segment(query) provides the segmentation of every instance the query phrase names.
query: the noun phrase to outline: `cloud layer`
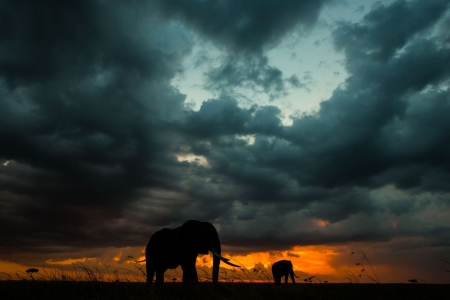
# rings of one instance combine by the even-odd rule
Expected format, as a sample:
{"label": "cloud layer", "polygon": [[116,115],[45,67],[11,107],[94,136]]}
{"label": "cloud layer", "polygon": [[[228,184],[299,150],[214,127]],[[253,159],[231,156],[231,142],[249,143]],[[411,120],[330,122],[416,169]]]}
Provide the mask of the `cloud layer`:
{"label": "cloud layer", "polygon": [[[421,247],[447,248],[449,221],[441,215],[449,210],[450,148],[450,88],[449,0],[395,1],[388,5],[377,4],[358,22],[338,21],[331,34],[335,48],[345,55],[345,67],[349,76],[313,114],[291,114],[292,125],[283,122],[285,112],[275,105],[246,105],[236,93],[236,89],[264,94],[273,100],[285,93],[296,77],[286,78],[281,70],[269,62],[267,54],[289,34],[316,26],[321,10],[328,4],[324,1],[160,1],[65,3],[50,1],[38,5],[32,1],[2,1],[0,11],[9,12],[0,18],[0,132],[0,227],[12,229],[1,233],[0,259],[17,252],[76,252],[87,248],[142,246],[156,229],[178,225],[188,219],[212,221],[220,231],[222,242],[234,252],[284,250],[297,245],[333,244],[426,236],[427,240]],[[212,42],[221,52],[221,62],[206,71],[204,86],[218,95],[204,102],[198,111],[184,105],[186,97],[172,83],[199,40]]]}

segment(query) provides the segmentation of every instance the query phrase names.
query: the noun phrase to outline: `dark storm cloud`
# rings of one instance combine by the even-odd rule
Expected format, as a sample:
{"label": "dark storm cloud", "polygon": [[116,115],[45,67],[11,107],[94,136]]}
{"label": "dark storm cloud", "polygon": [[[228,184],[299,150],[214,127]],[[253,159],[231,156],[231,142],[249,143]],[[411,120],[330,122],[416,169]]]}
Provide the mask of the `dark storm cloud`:
{"label": "dark storm cloud", "polygon": [[[221,136],[254,134],[259,133],[267,136],[280,134],[283,129],[281,124],[280,115],[281,111],[276,106],[263,106],[259,108],[255,105],[247,109],[239,107],[237,100],[229,97],[224,97],[217,99],[210,99],[204,102],[198,112],[188,112],[183,124],[183,130],[190,135],[203,139],[208,138],[216,138]],[[247,145],[247,143],[242,143],[242,145]]]}
{"label": "dark storm cloud", "polygon": [[[322,5],[320,1],[136,1],[130,3],[93,1],[72,3],[23,1],[2,1],[0,36],[0,227],[14,229],[2,232],[1,258],[26,247],[31,252],[74,252],[85,247],[144,246],[150,234],[161,227],[174,227],[191,218],[214,222],[219,227],[222,240],[229,247],[243,247],[248,251],[285,249],[297,245],[387,240],[394,237],[426,235],[442,246],[450,225],[439,213],[449,211],[450,145],[449,131],[450,95],[450,51],[446,43],[448,22],[440,19],[448,12],[447,1],[396,1],[387,6],[379,4],[359,23],[338,23],[333,34],[336,48],[344,53],[348,78],[316,112],[292,117],[292,125],[282,125],[282,111],[274,106],[243,107],[238,101],[236,89],[258,91],[274,97],[287,91],[285,84],[300,87],[301,83],[295,76],[287,80],[278,68],[270,66],[264,52],[298,26],[313,26]],[[206,87],[220,92],[220,96],[205,101],[197,112],[184,107],[185,97],[170,83],[175,75],[183,71],[183,58],[191,53],[194,41],[186,26],[225,51],[221,65],[207,73]]]}
{"label": "dark storm cloud", "polygon": [[316,22],[320,9],[325,1],[305,0],[298,1],[292,0],[279,1],[237,0],[228,1],[210,0],[204,1],[171,0],[167,1],[157,1],[164,13],[168,16],[182,20],[210,39],[232,50],[247,51],[260,54],[264,47],[274,46],[286,33],[298,25],[311,26]]}
{"label": "dark storm cloud", "polygon": [[186,130],[193,135],[197,136],[210,138],[216,136],[235,134],[244,134],[246,130],[245,125],[251,118],[252,109],[246,110],[239,108],[236,100],[231,98],[225,98],[216,100],[213,99],[205,101],[198,112],[190,113],[186,118]]}
{"label": "dark storm cloud", "polygon": [[207,72],[206,76],[208,81],[205,88],[209,90],[217,90],[223,93],[231,94],[237,88],[243,88],[252,89],[255,91],[260,91],[266,94],[271,98],[282,95],[286,93],[285,80],[281,71],[273,66],[268,65],[268,58],[258,56],[244,57],[232,57],[230,56],[225,58],[221,66],[214,68]]}
{"label": "dark storm cloud", "polygon": [[[434,41],[414,38],[414,31],[409,37],[409,43],[396,56],[392,55],[387,62],[380,62],[376,56],[371,55],[373,48],[383,52],[392,47],[382,41],[369,50],[354,46],[360,42],[360,34],[342,36],[340,32],[348,30],[348,25],[343,25],[335,31],[336,43],[345,49],[354,49],[347,53],[346,66],[352,75],[347,79],[344,87],[336,89],[329,100],[321,103],[320,110],[314,115],[294,119],[292,127],[287,130],[286,138],[305,152],[298,160],[307,176],[303,174],[298,179],[308,183],[333,187],[341,185],[356,184],[365,186],[370,185],[371,177],[384,171],[405,163],[414,163],[414,159],[408,162],[404,158],[389,151],[393,142],[399,149],[408,146],[399,144],[400,135],[387,141],[386,137],[394,133],[385,129],[396,121],[397,126],[406,126],[410,122],[408,111],[411,107],[410,99],[427,86],[436,86],[447,79],[449,74],[450,53],[447,48],[442,48]],[[432,116],[441,120],[438,126],[443,126],[436,133],[446,129],[448,123],[441,114]],[[441,91],[440,105],[447,108],[448,91]],[[369,36],[374,32],[378,32],[378,22],[366,27],[366,31]],[[444,153],[437,158],[423,154],[430,160],[448,161]],[[410,14],[416,16],[422,8],[417,4]],[[440,142],[447,146],[448,137],[440,136]],[[426,122],[416,128],[420,135],[420,127],[430,128]],[[384,15],[394,14],[396,10],[386,9]],[[443,9],[441,2],[437,1],[436,7]],[[408,138],[420,142],[413,138],[415,132]],[[370,51],[370,55],[366,55],[366,51]],[[416,123],[420,120],[410,121]],[[398,6],[398,2],[392,6]]]}
{"label": "dark storm cloud", "polygon": [[272,135],[276,136],[279,135],[283,128],[281,123],[280,116],[281,112],[279,108],[275,106],[265,106],[258,109],[255,113],[251,121],[247,125],[248,129],[253,133],[261,133],[268,136]]}
{"label": "dark storm cloud", "polygon": [[[173,184],[178,175],[167,170],[177,162],[170,154],[170,146],[159,138],[159,134],[169,135],[164,124],[180,115],[185,97],[167,83],[180,68],[183,57],[190,52],[192,45],[188,36],[176,25],[158,20],[152,13],[152,8],[143,1],[124,6],[119,2],[103,3],[99,1],[64,3],[57,1],[2,1],[1,11],[7,13],[2,20],[0,67],[0,139],[2,143],[0,156],[7,165],[2,165],[0,184],[2,205],[12,211],[12,215],[2,219],[2,226],[15,229],[10,232],[2,231],[9,241],[1,247],[11,247],[9,251],[20,245],[39,248],[43,243],[51,247],[58,240],[63,245],[80,245],[97,240],[98,245],[127,244],[126,240],[116,241],[108,223],[121,218],[125,207],[137,197],[136,190],[142,187],[161,187]],[[33,232],[33,239],[22,240],[29,232]]]}
{"label": "dark storm cloud", "polygon": [[[189,48],[183,47],[180,37],[175,37],[179,45],[175,45],[166,38],[158,40],[151,35],[161,35],[161,32],[153,32],[146,19],[142,14],[151,12],[147,4],[136,1],[134,8],[114,3],[109,6],[98,1],[87,3],[78,3],[65,4],[54,1],[45,1],[39,4],[29,1],[19,1],[13,4],[6,0],[2,5],[2,12],[8,12],[2,20],[4,27],[2,37],[2,56],[0,64],[0,69],[9,76],[5,78],[12,84],[18,84],[49,79],[59,75],[68,73],[74,76],[83,76],[97,68],[119,67],[124,71],[132,72],[133,76],[172,76],[173,69],[169,67],[170,59],[176,59],[184,51],[189,51]],[[150,42],[154,38],[153,45],[146,44],[146,40]],[[158,29],[168,30],[155,23]],[[128,34],[134,30],[134,35]],[[103,17],[98,18],[101,12]]]}
{"label": "dark storm cloud", "polygon": [[443,14],[448,5],[448,0],[416,1],[408,2],[404,1],[395,1],[391,6],[386,6],[379,3],[375,8],[364,17],[362,24],[354,24],[346,23],[342,24],[339,30],[335,31],[337,48],[344,48],[348,51],[355,52],[350,55],[355,56],[359,53],[364,52],[376,59],[385,61],[394,54],[395,51],[402,48],[413,35],[422,30],[435,23]]}
{"label": "dark storm cloud", "polygon": [[[449,159],[448,116],[450,104],[450,97],[447,85],[450,73],[450,50],[442,45],[441,35],[429,36],[431,27],[436,25],[447,9],[446,1],[410,2],[398,1],[389,6],[379,5],[372,10],[360,24],[340,23],[334,32],[335,45],[346,54],[346,67],[350,75],[343,85],[335,90],[331,98],[321,103],[317,113],[293,118],[292,126],[278,126],[279,122],[273,121],[273,131],[258,131],[250,125],[256,122],[256,115],[235,133],[242,135],[255,135],[252,142],[220,137],[210,132],[207,146],[193,146],[194,154],[206,156],[212,172],[228,177],[241,189],[242,200],[262,206],[277,203],[278,207],[290,207],[285,212],[275,209],[261,210],[251,206],[243,206],[236,212],[228,211],[237,217],[232,226],[222,226],[225,242],[238,246],[245,234],[255,237],[246,241],[260,250],[277,243],[281,247],[288,245],[328,242],[340,242],[388,239],[396,235],[421,235],[420,230],[411,232],[406,228],[414,222],[406,219],[404,230],[395,231],[383,229],[390,213],[401,217],[410,212],[415,202],[413,195],[425,192],[448,193]],[[315,233],[302,232],[281,238],[278,232],[289,231],[289,227],[278,223],[277,216],[285,215],[288,210],[301,212],[298,218],[312,218],[347,225],[336,232],[319,231]],[[406,191],[408,200],[391,204],[382,203],[370,194],[371,189],[377,189],[389,184]],[[256,236],[254,225],[266,220],[275,230]],[[234,235],[236,223],[241,227],[242,235]],[[357,226],[363,219],[371,226]],[[272,112],[268,120],[280,117]],[[208,149],[196,153],[194,149]],[[399,18],[403,21],[398,23],[392,21]],[[389,38],[383,39],[383,32]],[[446,223],[442,228],[450,228]]]}
{"label": "dark storm cloud", "polygon": [[269,95],[270,99],[287,93],[286,81],[281,70],[268,64],[268,60],[264,54],[265,50],[275,46],[288,33],[296,29],[309,28],[316,22],[321,8],[326,1],[314,1],[310,0],[294,1],[257,1],[253,0],[219,1],[215,0],[201,1],[157,1],[161,9],[166,16],[183,22],[211,41],[214,41],[218,48],[231,50],[233,54],[225,55],[219,67],[212,68],[207,74],[208,83],[204,86],[208,89],[229,93],[238,88],[251,88]]}
{"label": "dark storm cloud", "polygon": [[204,88],[213,92],[218,92],[221,94],[240,96],[243,89],[252,91],[258,94],[268,95],[269,99],[272,100],[282,96],[286,96],[289,92],[289,88],[304,88],[308,90],[307,83],[300,81],[296,75],[286,78],[281,70],[273,66],[269,65],[268,58],[264,56],[254,55],[230,55],[223,58],[220,66],[215,68],[211,68],[204,74],[207,81]]}

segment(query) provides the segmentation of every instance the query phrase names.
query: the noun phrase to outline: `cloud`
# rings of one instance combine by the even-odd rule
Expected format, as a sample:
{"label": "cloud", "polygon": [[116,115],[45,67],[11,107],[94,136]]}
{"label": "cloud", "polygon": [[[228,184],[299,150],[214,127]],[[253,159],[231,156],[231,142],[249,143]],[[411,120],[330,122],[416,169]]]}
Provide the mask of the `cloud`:
{"label": "cloud", "polygon": [[205,88],[214,91],[219,91],[220,93],[233,94],[236,89],[249,89],[258,92],[268,94],[271,99],[287,93],[282,71],[275,67],[268,65],[268,58],[261,56],[229,56],[224,58],[222,64],[216,68],[212,68],[206,73],[207,81]]}
{"label": "cloud", "polygon": [[316,23],[320,10],[326,1],[313,1],[309,0],[297,1],[269,1],[223,1],[210,0],[206,1],[156,1],[163,14],[167,17],[181,22],[209,41],[213,42],[219,50],[226,49],[219,66],[211,67],[206,73],[207,81],[205,89],[229,94],[240,88],[249,88],[259,92],[268,94],[271,99],[284,95],[289,92],[284,82],[290,79],[284,79],[282,70],[269,64],[265,51],[276,46],[287,34],[293,31],[310,28]]}
{"label": "cloud", "polygon": [[253,109],[246,110],[239,108],[236,100],[232,98],[225,98],[221,99],[211,99],[204,102],[198,112],[191,112],[186,118],[186,123],[183,125],[190,134],[208,138],[216,136],[221,136],[229,134],[245,134],[245,124],[250,120],[252,111]]}
{"label": "cloud", "polygon": [[317,20],[321,8],[325,1],[304,0],[300,1],[284,1],[280,3],[276,1],[255,1],[251,0],[243,1],[225,1],[210,0],[206,1],[157,1],[162,11],[169,17],[181,20],[198,31],[203,35],[225,47],[240,51],[247,51],[260,54],[263,48],[275,45],[289,31],[299,25],[308,27],[314,24]]}
{"label": "cloud", "polygon": [[[378,4],[360,21],[336,23],[332,36],[337,50],[344,52],[348,77],[314,113],[300,115],[282,109],[275,104],[247,106],[240,101],[239,92],[262,94],[275,98],[287,91],[287,85],[303,87],[297,76],[286,79],[282,71],[269,63],[266,52],[299,26],[314,26],[323,3],[318,1],[166,1],[137,1],[126,5],[118,2],[54,3],[46,8],[33,2],[2,1],[0,11],[10,12],[0,22],[12,30],[0,30],[0,199],[0,227],[13,229],[1,233],[0,257],[4,258],[17,252],[30,251],[48,259],[49,252],[58,253],[58,259],[91,248],[144,246],[152,233],[163,227],[176,227],[188,219],[212,221],[218,229],[223,243],[232,253],[285,250],[298,245],[362,243],[425,239],[422,243],[411,242],[397,247],[448,247],[449,149],[450,53],[447,36],[447,1],[395,1],[389,5]],[[171,82],[184,71],[184,63],[196,44],[211,41],[222,51],[220,64],[207,70],[204,85],[216,93],[196,111],[185,105],[186,97]],[[291,117],[292,124],[286,126],[285,117]]]}
{"label": "cloud", "polygon": [[[399,1],[389,6],[376,6],[363,21],[365,35],[347,29],[363,26],[340,24],[334,31],[335,44],[346,51],[346,68],[350,75],[344,84],[335,90],[330,99],[323,101],[315,114],[294,117],[292,126],[279,126],[277,114],[273,114],[263,123],[268,124],[273,120],[272,131],[256,131],[251,125],[257,121],[258,110],[253,117],[237,134],[255,134],[254,143],[247,143],[233,138],[214,135],[214,141],[208,142],[208,151],[196,152],[205,156],[211,167],[210,171],[232,180],[242,193],[242,199],[257,206],[239,206],[238,210],[227,210],[233,229],[221,226],[226,243],[238,246],[247,236],[246,246],[261,250],[274,246],[285,247],[301,243],[340,242],[385,239],[408,233],[384,229],[381,220],[390,214],[402,216],[408,213],[417,201],[413,195],[426,192],[447,193],[449,188],[445,183],[448,177],[447,156],[442,149],[447,149],[448,139],[444,133],[449,129],[446,117],[448,104],[448,47],[443,47],[439,40],[417,35],[437,23],[439,19],[428,16],[442,16],[446,8],[439,0],[427,6],[425,16],[419,16],[424,8],[418,2],[406,3]],[[334,224],[336,231],[319,233],[299,232],[288,237],[279,233],[292,231],[291,227],[275,223],[290,210],[294,212],[293,220],[322,219]],[[401,30],[402,44],[392,44],[377,38],[385,23],[396,15],[399,8],[404,10],[402,17],[413,23],[415,18],[422,20],[406,31],[394,27],[391,31]],[[371,196],[369,191],[391,185],[406,191],[405,200],[381,204]],[[273,230],[256,232],[256,226],[262,222],[273,225]],[[270,107],[259,107],[260,116]],[[371,226],[360,226],[365,218]],[[239,227],[243,233],[237,233],[234,227]],[[363,42],[367,37],[371,37],[370,43]],[[374,17],[383,12],[383,18]]]}
{"label": "cloud", "polygon": [[[120,219],[124,208],[137,197],[136,190],[143,187],[165,186],[176,174],[167,171],[167,166],[176,163],[167,146],[158,135],[165,130],[164,123],[179,117],[182,112],[185,97],[167,82],[176,74],[184,57],[191,51],[192,43],[187,35],[175,24],[162,22],[152,16],[146,5],[124,6],[118,3],[104,4],[100,2],[80,3],[49,3],[48,8],[31,1],[20,3],[4,1],[1,5],[11,13],[4,19],[12,34],[1,34],[2,52],[0,59],[1,126],[0,133],[2,144],[0,156],[11,163],[2,166],[0,183],[3,204],[13,212],[5,225],[16,228],[8,240],[9,246],[19,247],[21,239],[34,231],[34,238],[25,244],[32,249],[39,248],[41,243],[56,243],[49,235],[51,231],[63,244],[72,245],[93,240],[96,231],[102,232],[109,221]],[[106,230],[105,245],[116,244],[111,232]]]}
{"label": "cloud", "polygon": [[[348,29],[346,25],[335,30],[336,43],[347,49],[355,49],[355,52],[347,52],[346,66],[350,74],[344,85],[335,90],[331,98],[321,103],[320,108],[316,115],[294,118],[292,126],[286,130],[284,137],[306,153],[298,156],[298,164],[303,166],[303,173],[310,173],[308,177],[303,175],[297,179],[306,183],[332,187],[351,183],[363,186],[370,186],[374,183],[370,178],[405,163],[404,158],[388,150],[392,146],[403,148],[398,143],[401,136],[385,139],[395,133],[385,130],[394,124],[401,126],[409,122],[410,100],[420,96],[423,101],[433,101],[421,97],[442,94],[439,105],[446,106],[448,92],[444,90],[427,93],[421,92],[427,87],[439,87],[448,77],[449,71],[447,62],[450,54],[447,48],[442,48],[435,41],[416,38],[412,31],[406,44],[402,50],[385,62],[380,62],[376,56],[364,54],[365,50],[356,45],[364,38],[357,34],[344,37],[340,34]],[[392,49],[391,45],[385,45],[384,41],[372,47],[381,51]],[[365,29],[368,35],[379,30],[378,22],[373,24]],[[447,121],[437,123],[445,128]],[[395,10],[386,9],[386,13],[394,13]],[[377,184],[386,184],[390,182],[381,182],[377,180]],[[446,138],[442,137],[442,142],[446,144]],[[377,39],[372,39],[370,43],[375,43]],[[414,131],[409,140],[417,133]],[[425,112],[424,116],[432,116]],[[414,160],[408,162],[414,165]],[[399,1],[392,5],[397,6]],[[425,128],[429,126],[421,124]]]}
{"label": "cloud", "polygon": [[337,49],[343,48],[354,56],[358,53],[365,53],[376,60],[385,61],[405,45],[411,37],[423,30],[428,28],[438,20],[443,14],[448,6],[448,1],[444,0],[424,1],[412,1],[408,2],[404,1],[396,1],[387,6],[379,3],[364,17],[362,24],[358,23],[355,24],[342,22],[339,29],[335,31]]}

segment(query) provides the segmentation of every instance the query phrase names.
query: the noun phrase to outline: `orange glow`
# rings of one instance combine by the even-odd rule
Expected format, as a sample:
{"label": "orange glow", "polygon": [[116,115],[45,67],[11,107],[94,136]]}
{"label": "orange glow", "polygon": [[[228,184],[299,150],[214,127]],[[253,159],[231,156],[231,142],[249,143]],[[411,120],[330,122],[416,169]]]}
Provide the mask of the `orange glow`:
{"label": "orange glow", "polygon": [[83,258],[81,259],[69,259],[58,261],[56,261],[52,259],[45,261],[46,263],[50,264],[67,265],[79,262],[86,262],[87,260],[87,258]]}
{"label": "orange glow", "polygon": [[[339,271],[332,267],[332,262],[338,254],[336,248],[321,246],[297,246],[290,250],[251,253],[246,255],[231,255],[223,251],[223,256],[231,259],[230,262],[244,267],[240,269],[234,268],[221,262],[221,273],[219,277],[223,280],[239,278],[241,280],[251,279],[253,283],[271,276],[271,266],[274,262],[285,259],[291,261],[298,276],[305,278],[305,273],[313,275],[334,275]],[[26,276],[25,270],[30,267],[36,267],[41,271],[35,276],[52,276],[59,279],[63,275],[67,278],[77,278],[85,275],[87,269],[94,271],[99,270],[103,280],[115,280],[115,270],[120,270],[119,275],[129,281],[144,281],[145,262],[137,263],[136,260],[145,260],[144,247],[108,249],[102,257],[88,257],[76,259],[64,258],[46,260],[44,265],[31,266],[27,267],[22,265],[4,262],[0,265],[5,272],[6,277],[1,279],[16,278],[15,273]],[[209,254],[197,256],[197,266],[200,277],[204,279],[210,278],[212,270],[213,256]],[[180,278],[182,273],[181,268],[174,270],[167,270],[166,275],[168,281],[174,278]],[[71,273],[76,269],[79,275]],[[253,269],[259,269],[259,273]],[[265,269],[262,276],[262,269]],[[130,259],[125,259],[130,256]]]}
{"label": "orange glow", "polygon": [[[137,260],[138,261],[142,261],[146,260],[146,257],[144,253],[143,255],[138,257]],[[130,260],[128,260],[127,263],[134,263],[134,261]],[[144,263],[146,262],[141,262],[141,264]]]}
{"label": "orange glow", "polygon": [[120,252],[120,253],[112,259],[117,262],[118,262],[122,256],[123,252]]}
{"label": "orange glow", "polygon": [[314,221],[318,226],[323,227],[327,226],[330,223],[327,221],[319,219],[315,219]]}
{"label": "orange glow", "polygon": [[8,261],[1,261],[0,259],[0,271],[1,269],[0,276],[0,280],[18,279],[15,275],[15,273],[20,272],[22,271],[22,275],[24,275],[24,273],[23,273],[26,269],[26,267],[22,265]]}
{"label": "orange glow", "polygon": [[[224,253],[223,256],[231,258],[232,263],[243,265],[246,269],[250,269],[261,263],[266,268],[270,268],[274,262],[285,259],[292,261],[295,271],[300,271],[311,274],[335,274],[336,270],[328,263],[339,254],[331,248],[320,246],[298,246],[288,251],[266,252],[258,252],[245,255],[237,255],[231,256]],[[197,266],[201,266],[212,267],[212,259],[211,255],[206,255],[197,257]],[[222,262],[221,267],[226,268],[233,268],[223,263]]]}
{"label": "orange glow", "polygon": [[[357,262],[363,262],[357,252],[360,245],[340,245],[338,246],[297,246],[289,250],[260,252],[238,255],[232,255],[225,251],[221,254],[235,264],[242,265],[242,268],[233,268],[222,262],[219,277],[220,281],[235,282],[260,282],[272,281],[271,265],[275,262],[281,260],[291,260],[299,282],[311,276],[316,276],[322,280],[332,282],[349,282],[349,271],[356,275],[361,283],[373,282],[366,276],[360,277],[361,267]],[[30,279],[25,270],[36,267],[40,271],[33,275],[35,279],[56,280],[81,280],[124,281],[145,281],[145,262],[138,263],[137,260],[145,259],[143,247],[122,248],[106,249],[100,257],[81,257],[77,259],[60,257],[47,260],[43,263],[36,262],[32,264],[17,263],[10,261],[0,261],[0,280],[13,280]],[[374,270],[365,263],[366,270],[364,274],[368,274],[375,278],[373,271],[382,283],[393,282],[405,282],[409,279],[421,276],[429,282],[443,282],[447,279],[445,271],[433,270],[426,273],[408,262],[407,258],[402,262],[397,262],[400,258],[385,255],[376,248],[371,251],[364,249],[365,253],[369,256]],[[198,255],[196,267],[200,281],[211,281],[213,255]],[[175,277],[179,283],[183,273],[179,266],[176,270],[167,270],[165,274],[165,280],[172,281]],[[437,265],[435,260],[430,262],[436,264],[436,268],[446,269],[446,264]],[[393,225],[389,220],[386,224]]]}

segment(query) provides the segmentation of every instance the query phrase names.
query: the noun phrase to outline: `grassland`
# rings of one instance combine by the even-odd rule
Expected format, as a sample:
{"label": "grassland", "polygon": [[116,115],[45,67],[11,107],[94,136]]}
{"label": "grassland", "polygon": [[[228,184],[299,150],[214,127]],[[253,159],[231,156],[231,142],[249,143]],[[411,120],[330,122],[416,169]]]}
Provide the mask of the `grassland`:
{"label": "grassland", "polygon": [[150,288],[143,282],[96,282],[74,281],[0,281],[0,298],[5,299],[162,299],[166,300],[177,299],[213,299],[217,300],[226,299],[243,299],[247,300],[274,299],[299,299],[304,300],[315,299],[362,299],[366,300],[375,299],[403,299],[407,300],[418,299],[448,299],[450,292],[450,285],[428,284],[303,284],[305,283],[283,285],[248,283],[221,283],[217,284],[207,283],[201,283],[189,286],[181,283],[165,283],[162,288]]}

